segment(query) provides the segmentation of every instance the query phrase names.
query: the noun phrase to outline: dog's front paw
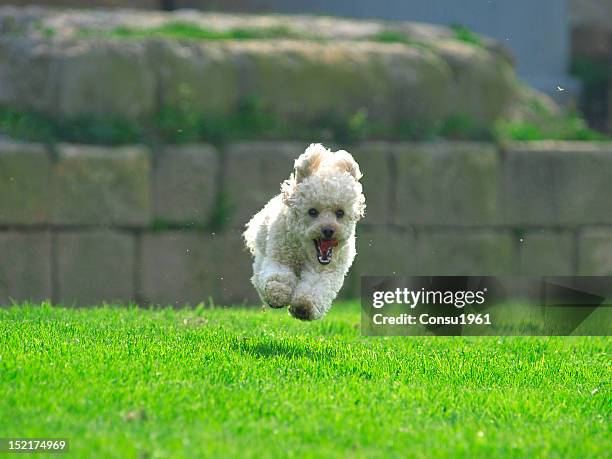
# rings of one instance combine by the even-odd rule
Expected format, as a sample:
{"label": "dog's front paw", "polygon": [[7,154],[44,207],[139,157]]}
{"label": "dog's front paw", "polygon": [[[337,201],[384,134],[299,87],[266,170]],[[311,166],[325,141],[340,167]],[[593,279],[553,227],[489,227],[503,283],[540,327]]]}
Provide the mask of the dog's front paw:
{"label": "dog's front paw", "polygon": [[294,287],[288,283],[273,279],[269,279],[266,283],[263,294],[265,302],[272,308],[281,308],[287,306],[290,302],[294,289]]}
{"label": "dog's front paw", "polygon": [[302,295],[298,295],[291,300],[291,304],[289,308],[289,313],[294,317],[300,320],[310,321],[314,320],[319,319],[322,315],[316,305],[312,299],[306,296]]}

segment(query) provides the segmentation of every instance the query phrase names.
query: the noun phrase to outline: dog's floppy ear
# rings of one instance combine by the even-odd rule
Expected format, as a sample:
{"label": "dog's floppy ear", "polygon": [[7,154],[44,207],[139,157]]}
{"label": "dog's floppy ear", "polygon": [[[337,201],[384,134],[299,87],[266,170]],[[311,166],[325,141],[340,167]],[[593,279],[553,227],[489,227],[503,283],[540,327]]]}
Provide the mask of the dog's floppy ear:
{"label": "dog's floppy ear", "polygon": [[340,150],[334,153],[334,159],[336,163],[338,169],[345,171],[352,175],[356,180],[360,180],[363,175],[360,170],[358,163],[356,162],[351,154],[344,150]]}
{"label": "dog's floppy ear", "polygon": [[329,154],[328,150],[320,144],[312,144],[295,160],[294,167],[295,170],[294,175],[296,183],[300,183],[307,177],[313,174],[323,162],[325,155]]}
{"label": "dog's floppy ear", "polygon": [[289,207],[293,206],[295,202],[294,196],[296,184],[295,178],[294,174],[291,174],[290,178],[284,181],[281,185],[281,193],[283,204]]}

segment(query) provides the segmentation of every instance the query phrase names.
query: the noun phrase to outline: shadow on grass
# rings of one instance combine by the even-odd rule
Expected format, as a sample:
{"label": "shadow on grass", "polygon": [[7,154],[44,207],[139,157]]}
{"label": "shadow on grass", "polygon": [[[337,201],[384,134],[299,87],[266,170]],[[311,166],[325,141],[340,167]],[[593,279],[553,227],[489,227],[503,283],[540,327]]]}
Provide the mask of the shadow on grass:
{"label": "shadow on grass", "polygon": [[337,355],[337,351],[332,348],[313,347],[305,343],[299,343],[288,341],[282,339],[274,340],[250,339],[244,338],[242,339],[236,339],[231,342],[230,346],[233,350],[251,355],[258,358],[265,358],[284,357],[289,359],[296,358],[306,358],[314,360],[329,360],[334,359]]}

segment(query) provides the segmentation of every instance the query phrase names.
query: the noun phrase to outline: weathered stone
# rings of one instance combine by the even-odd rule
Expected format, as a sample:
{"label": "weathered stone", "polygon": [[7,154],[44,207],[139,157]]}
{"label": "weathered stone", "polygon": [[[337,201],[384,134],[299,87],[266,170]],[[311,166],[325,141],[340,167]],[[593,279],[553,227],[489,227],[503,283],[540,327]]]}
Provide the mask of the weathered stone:
{"label": "weathered stone", "polygon": [[[612,110],[609,110],[608,114],[607,125],[607,129],[609,133],[612,132]],[[612,107],[612,90],[608,90],[608,101],[607,105],[608,107]],[[608,80],[608,88],[612,88],[612,75]]]}
{"label": "weathered stone", "polygon": [[446,231],[431,231],[418,234],[419,271],[414,275],[509,275],[518,273],[518,266],[514,249],[514,241],[510,233],[505,231],[483,230],[448,230]]}
{"label": "weathered stone", "polygon": [[237,305],[244,304],[260,304],[260,300],[255,290],[250,281],[252,274],[252,268],[253,260],[251,255],[245,247],[240,230],[231,230],[218,235],[217,250],[217,257],[219,269],[219,280],[217,284],[217,302],[221,304]]}
{"label": "weathered stone", "polygon": [[607,28],[612,31],[612,26],[609,19],[612,17],[612,3],[598,0],[569,0],[568,7],[570,18],[570,23],[573,25],[586,26],[602,26]]}
{"label": "weathered stone", "polygon": [[162,221],[194,224],[203,224],[209,222],[217,198],[217,180],[219,172],[219,159],[216,150],[211,146],[203,144],[184,146],[168,146],[157,156],[154,172],[154,194],[155,218]]}
{"label": "weathered stone", "polygon": [[513,68],[506,58],[482,47],[472,45],[455,40],[446,40],[435,43],[436,50],[449,65],[453,73],[452,84],[453,88],[449,91],[449,99],[453,115],[467,117],[471,121],[476,121],[483,126],[489,126],[491,121],[500,117],[514,98],[517,86]]}
{"label": "weathered stone", "polygon": [[533,124],[540,126],[550,123],[551,118],[562,118],[565,109],[558,105],[549,95],[542,93],[527,85],[520,85],[515,92],[513,100],[509,103],[506,111],[503,115],[503,119],[511,122]]}
{"label": "weathered stone", "polygon": [[251,257],[246,251],[239,232],[235,231],[219,234],[208,234],[180,231],[169,232],[148,234],[143,237],[142,254],[142,277],[140,297],[147,303],[176,305],[206,303],[210,301],[216,304],[224,305],[258,301],[256,293],[250,282],[251,270]]}
{"label": "weathered stone", "polygon": [[369,117],[380,122],[401,122],[418,120],[426,123],[445,118],[449,114],[448,93],[451,83],[451,72],[447,64],[436,54],[427,50],[398,43],[350,42],[322,43],[302,41],[271,41],[260,40],[233,43],[227,48],[243,72],[250,77],[244,81],[243,96],[255,94],[263,107],[290,125],[314,122],[324,119],[346,119],[353,116],[360,110],[366,110]]}
{"label": "weathered stone", "polygon": [[101,231],[80,231],[78,232],[60,232],[56,238],[57,273],[58,285],[58,301],[65,305],[96,305],[102,302],[120,302],[124,304],[134,299],[134,265],[135,245],[134,236],[126,233]]}
{"label": "weathered stone", "polygon": [[160,92],[161,105],[168,108],[210,115],[227,115],[235,109],[241,95],[238,89],[240,84],[240,75],[239,70],[231,59],[231,55],[226,44],[203,45],[196,41],[178,41],[156,40],[149,43],[148,50],[150,61],[155,63],[154,68],[158,75]]}
{"label": "weathered stone", "polygon": [[71,46],[64,45],[60,58],[61,80],[58,91],[58,113],[65,116],[84,115],[115,116],[135,118],[153,114],[156,101],[156,84],[154,74],[147,61],[145,44],[137,41],[87,40]]}
{"label": "weathered stone", "polygon": [[338,298],[353,299],[359,297],[361,281],[361,276],[396,276],[413,274],[417,267],[417,250],[415,236],[413,231],[381,226],[362,226],[357,226],[356,243],[357,254],[354,263],[347,276]]}
{"label": "weathered stone", "polygon": [[385,227],[370,227],[357,230],[357,254],[355,262],[355,270],[358,276],[392,276],[409,275],[414,273],[418,266],[416,240],[414,232]]}
{"label": "weathered stone", "polygon": [[609,198],[612,194],[612,144],[603,142],[563,142],[543,141],[511,144],[504,156],[503,181],[505,203],[506,223],[513,225],[566,225],[571,227],[586,224],[612,223],[612,202]]}
{"label": "weathered stone", "polygon": [[[153,114],[157,103],[206,114],[240,114],[239,108],[248,100],[256,100],[261,107],[291,128],[301,128],[310,123],[339,123],[364,110],[375,123],[411,123],[432,125],[452,114],[479,121],[488,128],[514,96],[516,79],[505,46],[483,37],[477,46],[457,40],[452,28],[428,24],[296,15],[243,15],[181,10],[170,13],[121,10],[90,10],[14,9],[0,11],[0,37],[13,43],[29,41],[31,50],[15,48],[10,57],[2,58],[0,49],[0,78],[0,100],[64,115],[117,115],[136,119]],[[185,23],[213,32],[229,34],[247,29],[255,35],[252,40],[178,40],[154,35],[158,28],[178,22]],[[107,36],[119,28],[144,31],[139,40]],[[153,0],[144,0],[135,4],[149,6]],[[278,35],[277,39],[257,39],[269,35]]]}
{"label": "weathered stone", "polygon": [[608,229],[590,229],[583,231],[580,235],[578,248],[579,252],[578,275],[592,276],[601,275],[612,276],[612,230]]}
{"label": "weathered stone", "polygon": [[143,226],[149,224],[151,211],[150,186],[150,159],[146,149],[134,146],[109,148],[78,145],[60,145],[58,153],[58,159],[54,166],[55,202],[55,211],[54,222],[58,224],[110,224],[130,226]]}
{"label": "weathered stone", "polygon": [[280,193],[280,183],[288,178],[293,170],[294,161],[308,146],[304,143],[278,142],[250,142],[233,144],[229,146],[226,152],[226,161],[223,182],[223,197],[227,212],[221,224],[241,229],[249,221],[251,217],[263,207],[268,200]]}
{"label": "weathered stone", "polygon": [[216,258],[216,237],[207,234],[183,231],[165,232],[146,234],[142,237],[141,255],[141,291],[138,296],[146,302],[163,305],[177,305],[205,303],[214,298],[219,275],[218,271],[220,260]]}
{"label": "weathered stone", "polygon": [[59,84],[61,71],[59,59],[57,59],[58,49],[47,40],[38,40],[26,37],[2,36],[0,40],[0,105],[26,111],[33,110],[48,113],[54,113],[57,108],[57,88]]}
{"label": "weathered stone", "polygon": [[383,142],[369,142],[360,144],[349,150],[359,164],[363,177],[361,181],[366,199],[366,215],[362,224],[381,225],[387,223],[390,217],[390,209],[392,201],[392,179],[395,175],[395,171],[392,171],[389,166],[392,152],[392,148],[390,144]]}
{"label": "weathered stone", "polygon": [[401,225],[428,224],[470,226],[496,223],[501,217],[498,200],[498,178],[499,160],[494,146],[489,144],[464,142],[417,143],[397,144],[394,149],[397,177],[394,222]]}
{"label": "weathered stone", "polygon": [[40,145],[20,143],[0,140],[0,224],[37,224],[49,222],[51,203],[50,194],[51,185],[50,160],[44,148]]}
{"label": "weathered stone", "polygon": [[20,232],[10,231],[8,232],[0,232],[0,306],[8,304],[11,300],[39,302],[45,300],[50,300],[52,295],[51,278],[51,238],[49,232]]}
{"label": "weathered stone", "polygon": [[603,61],[609,60],[612,55],[612,27],[609,23],[605,24],[595,24],[591,23],[577,26],[572,28],[571,35],[572,55],[579,57],[587,57],[593,59],[600,59]]}
{"label": "weathered stone", "polygon": [[519,240],[520,248],[520,274],[524,275],[539,276],[564,276],[573,274],[573,263],[575,248],[574,236],[571,232],[565,231],[552,231],[546,230],[536,231],[527,231]]}

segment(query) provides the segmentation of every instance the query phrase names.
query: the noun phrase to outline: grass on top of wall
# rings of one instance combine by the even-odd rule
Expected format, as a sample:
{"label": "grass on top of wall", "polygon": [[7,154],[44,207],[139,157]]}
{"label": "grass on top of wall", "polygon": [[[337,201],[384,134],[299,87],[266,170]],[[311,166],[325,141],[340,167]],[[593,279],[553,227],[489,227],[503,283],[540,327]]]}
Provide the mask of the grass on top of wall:
{"label": "grass on top of wall", "polygon": [[[202,40],[264,40],[290,38],[306,38],[284,26],[254,28],[244,27],[228,29],[229,30],[217,30],[204,27],[194,23],[179,21],[174,22],[169,22],[156,27],[146,28],[125,27],[125,26],[115,28],[108,31],[102,32],[103,35],[121,38],[133,38],[162,37],[179,39]],[[100,34],[90,30],[82,30],[81,35]]]}
{"label": "grass on top of wall", "polygon": [[451,26],[453,31],[455,39],[472,45],[479,46],[483,46],[482,37],[473,31],[469,28],[463,25],[459,24],[455,24]]}
{"label": "grass on top of wall", "polygon": [[513,122],[501,120],[496,123],[495,130],[496,130],[495,137],[500,140],[519,141],[554,140],[569,141],[573,140],[582,141],[608,141],[612,140],[609,136],[589,128],[583,119],[575,115],[565,115],[548,124],[541,125],[527,122]]}
{"label": "grass on top of wall", "polygon": [[[140,27],[121,26],[106,30],[84,29],[79,30],[79,36],[84,38],[99,36],[117,38],[145,38],[156,37],[189,40],[260,40],[291,39],[315,41],[330,41],[330,39],[312,33],[308,34],[296,31],[287,26],[282,25],[270,27],[237,27],[224,30],[220,30],[207,27],[189,21],[172,21],[153,27]],[[360,40],[384,43],[399,43],[411,46],[416,46],[430,50],[434,48],[423,41],[417,40],[401,30],[387,29],[370,36],[360,38]],[[482,47],[482,38],[476,33],[463,25],[452,25],[453,39]],[[41,33],[48,38],[56,35],[56,31],[49,27],[40,27]]]}
{"label": "grass on top of wall", "polygon": [[142,309],[127,307],[64,308],[26,304],[0,309],[0,411],[11,416],[0,416],[0,437],[67,437],[72,457],[481,457],[605,457],[612,447],[609,431],[610,337],[363,337],[360,333],[360,316],[358,303],[340,303],[321,321],[306,323],[290,318],[285,310],[225,308],[167,309]]}

